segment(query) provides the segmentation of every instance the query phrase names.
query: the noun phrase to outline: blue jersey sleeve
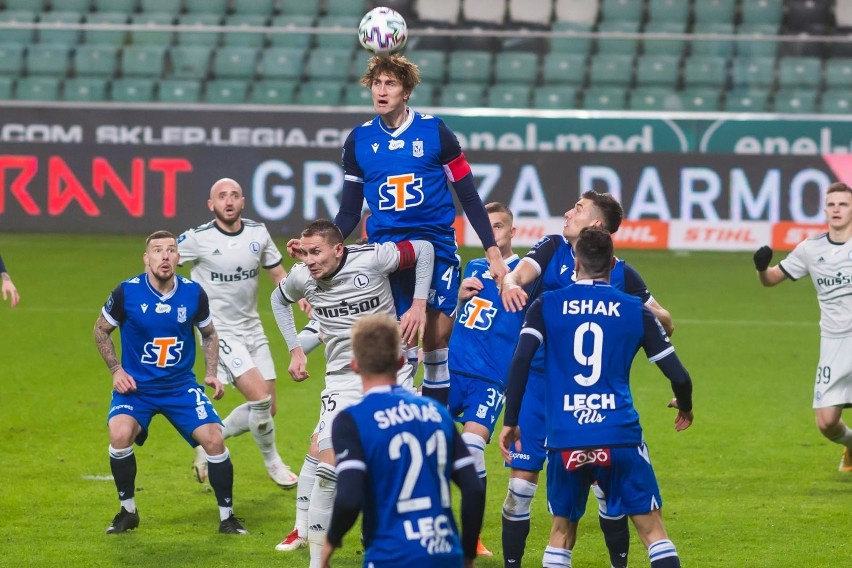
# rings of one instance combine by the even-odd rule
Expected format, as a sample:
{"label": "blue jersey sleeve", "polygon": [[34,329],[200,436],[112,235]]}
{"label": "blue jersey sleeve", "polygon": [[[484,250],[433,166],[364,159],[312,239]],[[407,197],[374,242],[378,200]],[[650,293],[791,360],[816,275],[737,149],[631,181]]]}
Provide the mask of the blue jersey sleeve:
{"label": "blue jersey sleeve", "polygon": [[126,318],[124,303],[124,291],[122,285],[118,285],[111,293],[104,306],[104,311],[113,321],[109,323],[122,324]]}
{"label": "blue jersey sleeve", "polygon": [[456,136],[449,127],[448,128],[442,120],[438,119],[438,130],[441,149],[439,157],[442,164],[447,164],[461,155],[462,151]]}
{"label": "blue jersey sleeve", "polygon": [[544,322],[542,310],[542,302],[539,297],[530,305],[526,313],[526,318],[509,368],[504,421],[504,426],[517,426],[521,403],[528,378],[530,366],[537,349],[544,342]]}
{"label": "blue jersey sleeve", "polygon": [[331,521],[326,538],[334,546],[339,548],[342,544],[343,536],[351,529],[363,507],[363,499],[367,491],[366,484],[367,480],[363,449],[355,420],[351,413],[343,411],[336,417],[332,426],[332,442],[337,459],[337,491],[334,503]]}
{"label": "blue jersey sleeve", "polygon": [[662,326],[649,308],[643,305],[642,310],[644,333],[642,346],[648,358],[651,362],[655,362],[674,352],[674,348],[671,344]]}
{"label": "blue jersey sleeve", "polygon": [[539,268],[541,273],[547,267],[560,245],[561,235],[548,235],[543,238],[537,243],[533,247],[525,256],[525,258],[535,263]]}
{"label": "blue jersey sleeve", "polygon": [[198,309],[193,323],[197,326],[201,326],[206,321],[210,319],[209,299],[203,288],[199,285]]}
{"label": "blue jersey sleeve", "polygon": [[637,297],[641,299],[644,304],[652,297],[642,277],[634,267],[625,261],[624,266],[624,292]]}
{"label": "blue jersey sleeve", "polygon": [[344,180],[341,198],[341,206],[333,221],[340,229],[344,237],[348,237],[358,224],[361,218],[362,205],[364,200],[363,185],[363,172],[357,161],[355,153],[355,131],[353,130],[346,139],[343,149],[342,162],[344,173]]}

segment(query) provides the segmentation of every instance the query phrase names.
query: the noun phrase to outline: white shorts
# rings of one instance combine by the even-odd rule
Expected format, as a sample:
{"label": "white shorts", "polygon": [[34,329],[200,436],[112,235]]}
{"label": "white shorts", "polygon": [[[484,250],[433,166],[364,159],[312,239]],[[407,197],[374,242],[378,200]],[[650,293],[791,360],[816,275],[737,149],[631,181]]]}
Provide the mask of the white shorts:
{"label": "white shorts", "polygon": [[813,403],[813,408],[825,408],[852,404],[852,337],[838,338],[832,338],[822,337],[820,343],[820,357],[816,375]]}
{"label": "white shorts", "polygon": [[237,378],[252,368],[257,368],[265,380],[275,380],[276,376],[273,360],[267,339],[263,336],[254,339],[221,334],[219,338],[219,360],[217,376],[221,382],[233,385]]}

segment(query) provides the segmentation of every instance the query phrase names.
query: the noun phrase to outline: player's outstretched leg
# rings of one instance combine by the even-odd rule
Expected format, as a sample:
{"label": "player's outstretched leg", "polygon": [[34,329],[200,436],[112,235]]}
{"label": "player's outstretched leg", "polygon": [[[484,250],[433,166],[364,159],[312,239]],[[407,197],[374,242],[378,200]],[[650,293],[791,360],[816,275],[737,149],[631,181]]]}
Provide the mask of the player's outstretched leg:
{"label": "player's outstretched leg", "polygon": [[312,491],[315,483],[318,460],[307,454],[299,474],[297,489],[296,506],[296,517],[294,529],[274,548],[278,551],[285,552],[299,549],[307,546],[309,505]]}
{"label": "player's outstretched leg", "polygon": [[283,461],[278,452],[275,445],[275,427],[271,412],[271,395],[250,403],[249,428],[260,451],[263,456],[270,478],[283,489],[292,489],[298,484],[298,478]]}
{"label": "player's outstretched leg", "polygon": [[531,504],[537,489],[537,484],[518,477],[510,477],[507,494],[502,509],[502,544],[504,560],[504,566],[507,568],[520,566],[524,555],[526,540],[530,530],[530,518]]}
{"label": "player's outstretched leg", "polygon": [[120,502],[120,510],[106,530],[106,534],[118,534],[137,528],[139,524],[139,515],[136,509],[135,500],[135,481],[137,466],[133,446],[123,449],[116,449],[110,446],[109,451],[111,472],[116,486]]}
{"label": "player's outstretched leg", "polygon": [[604,493],[596,483],[591,486],[599,505],[599,524],[602,531],[609,554],[612,568],[627,568],[630,538],[627,515],[612,517],[606,515],[606,502]]}
{"label": "player's outstretched leg", "polygon": [[337,478],[333,464],[320,462],[316,470],[316,479],[311,495],[308,516],[308,541],[310,549],[310,568],[321,568],[321,555],[330,522],[336,490]]}

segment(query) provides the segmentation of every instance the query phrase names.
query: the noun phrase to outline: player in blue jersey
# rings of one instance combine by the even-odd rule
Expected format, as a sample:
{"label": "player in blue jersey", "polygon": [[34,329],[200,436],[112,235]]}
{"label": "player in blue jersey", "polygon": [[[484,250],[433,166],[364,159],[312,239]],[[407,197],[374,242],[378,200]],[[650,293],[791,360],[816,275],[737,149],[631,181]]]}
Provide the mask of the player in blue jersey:
{"label": "player in blue jersey", "polygon": [[522,397],[534,355],[540,347],[544,355],[545,410],[548,459],[547,484],[548,506],[553,515],[553,527],[543,559],[544,567],[569,567],[578,523],[584,512],[591,483],[597,483],[605,496],[607,512],[630,516],[648,552],[652,568],[678,568],[680,564],[676,549],[666,534],[661,513],[662,501],[629,386],[630,367],[638,349],[642,347],[651,362],[655,362],[670,381],[675,397],[668,405],[678,410],[674,428],[681,432],[692,424],[692,382],[655,315],[637,298],[616,289],[608,283],[613,260],[611,234],[601,227],[584,228],[575,243],[577,283],[569,287],[544,293],[529,307],[509,372],[506,411],[499,442],[504,458],[509,459],[511,450],[525,451],[514,443],[519,440],[518,421]]}
{"label": "player in blue jersey", "polygon": [[[144,445],[153,415],[163,414],[191,446],[202,445],[209,457],[208,476],[219,506],[220,518],[219,533],[248,534],[232,511],[233,466],[222,436],[222,423],[201,385],[197,384],[193,369],[196,352],[194,326],[200,330],[205,366],[204,384],[214,389],[214,399],[220,399],[225,391],[217,378],[218,338],[211,316],[207,295],[198,283],[174,274],[179,258],[176,237],[167,231],[158,231],[147,237],[144,256],[145,272],[121,283],[112,292],[95,324],[94,335],[98,349],[113,377],[113,394],[108,416],[110,465],[120,501],[120,511],[106,530],[106,534],[117,534],[134,529],[140,524],[134,496],[137,468],[133,444]],[[110,333],[121,327],[121,358],[120,363]]]}
{"label": "player in blue jersey", "polygon": [[[485,489],[487,480],[484,451],[486,444],[490,442],[497,418],[502,411],[506,381],[506,374],[523,320],[522,312],[508,312],[503,309],[497,285],[490,274],[487,259],[481,258],[470,261],[466,266],[459,296],[459,311],[450,340],[449,361],[450,380],[449,411],[463,426],[462,437],[474,459],[478,475]],[[494,202],[486,205],[495,240],[504,260],[511,269],[520,261],[512,249],[512,239],[515,233],[512,213],[505,204]],[[480,540],[477,544],[478,556],[493,555]]]}
{"label": "player in blue jersey", "polygon": [[[584,227],[601,226],[613,233],[619,228],[623,215],[622,207],[612,196],[589,191],[584,193],[574,207],[566,212],[562,235],[550,235],[544,238],[534,247],[505,279],[501,295],[507,310],[523,310],[530,296],[534,298],[545,291],[562,289],[574,282],[574,253],[572,244]],[[525,396],[532,401],[522,406],[521,425],[523,451],[512,456],[509,486],[503,508],[502,535],[505,566],[517,566],[523,557],[526,539],[529,532],[531,503],[537,489],[539,473],[543,468],[546,456],[543,402],[544,386],[542,375],[543,362],[539,354],[533,364],[533,372]],[[629,547],[629,531],[626,517],[613,515],[607,512],[601,491],[595,486],[595,493],[600,503],[599,522],[609,549],[613,568],[622,568],[626,566]],[[613,286],[640,298],[657,316],[669,334],[673,331],[671,316],[652,297],[640,275],[628,264],[619,259],[614,267],[611,277]],[[526,292],[528,285],[532,287],[531,295]]]}
{"label": "player in blue jersey", "polygon": [[[344,183],[340,209],[334,220],[347,237],[359,223],[365,198],[370,211],[365,227],[371,242],[426,240],[434,245],[435,261],[423,346],[424,377],[423,393],[446,404],[450,382],[448,371],[448,347],[459,288],[459,264],[453,224],[457,215],[448,180],[485,249],[491,275],[499,285],[508,270],[494,239],[486,212],[474,184],[470,167],[453,132],[438,118],[411,110],[406,104],[420,79],[418,67],[400,55],[371,58],[360,83],[370,89],[377,116],[352,130],[343,147]],[[398,315],[404,313],[410,308],[414,276],[411,270],[392,275],[392,283]]]}
{"label": "player in blue jersey", "polygon": [[0,258],[0,288],[2,288],[2,296],[4,301],[7,301],[7,296],[13,309],[19,301],[19,294],[6,268],[1,255]]}
{"label": "player in blue jersey", "polygon": [[[374,314],[361,317],[352,328],[352,368],[361,375],[364,398],[339,413],[332,426],[332,439],[337,461],[338,489],[321,565],[327,567],[333,551],[342,546],[343,536],[354,524],[360,511],[364,512],[362,527],[365,550],[363,566],[373,568],[396,568],[404,566],[423,568],[474,566],[477,536],[481,527],[484,507],[484,490],[479,482],[473,462],[447,410],[430,398],[416,396],[397,384],[397,372],[406,362],[401,350],[399,326],[388,314]],[[461,539],[453,515],[449,482],[451,478],[461,490]]]}

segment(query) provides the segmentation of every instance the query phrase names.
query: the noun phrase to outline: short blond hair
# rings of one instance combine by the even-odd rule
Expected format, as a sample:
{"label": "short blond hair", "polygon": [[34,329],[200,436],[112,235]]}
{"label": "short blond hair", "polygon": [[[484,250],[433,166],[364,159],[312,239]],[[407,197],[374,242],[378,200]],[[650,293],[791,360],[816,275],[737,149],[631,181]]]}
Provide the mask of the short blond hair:
{"label": "short blond hair", "polygon": [[356,321],[351,330],[351,340],[354,357],[362,374],[395,376],[398,369],[401,355],[401,338],[397,321],[391,316],[387,314],[371,314],[362,317]]}
{"label": "short blond hair", "polygon": [[418,66],[402,55],[398,55],[394,54],[386,57],[378,56],[372,56],[368,62],[366,70],[360,80],[360,84],[368,89],[372,87],[373,82],[380,74],[385,73],[394,77],[402,84],[403,90],[409,93],[421,82],[420,75]]}

